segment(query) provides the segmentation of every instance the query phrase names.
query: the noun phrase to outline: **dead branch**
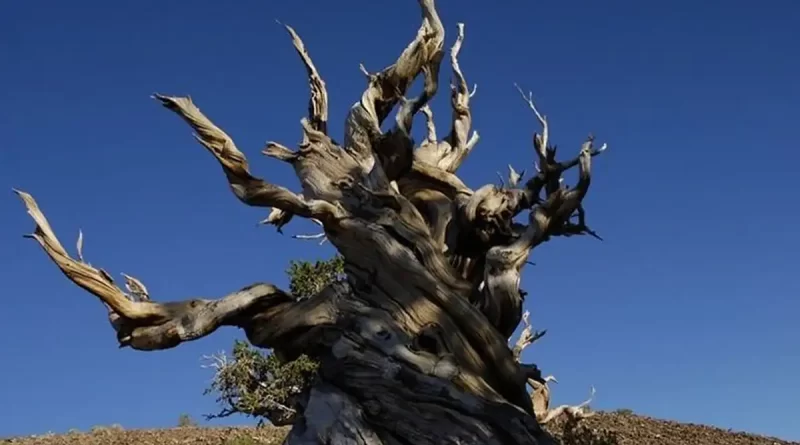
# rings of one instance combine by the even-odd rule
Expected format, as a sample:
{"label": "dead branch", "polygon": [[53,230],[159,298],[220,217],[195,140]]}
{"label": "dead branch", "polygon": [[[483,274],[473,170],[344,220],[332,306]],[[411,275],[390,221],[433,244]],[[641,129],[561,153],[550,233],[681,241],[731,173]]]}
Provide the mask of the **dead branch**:
{"label": "dead branch", "polygon": [[[296,239],[305,240],[315,240],[320,239],[319,245],[323,244],[327,241],[327,237],[324,231],[314,234],[305,234],[293,235],[292,237]],[[312,218],[312,221],[320,226],[324,225],[318,220]]]}
{"label": "dead branch", "polygon": [[513,348],[513,353],[517,362],[520,362],[522,353],[524,349],[535,342],[546,334],[548,330],[538,331],[534,330],[531,325],[529,319],[530,315],[529,311],[525,311],[522,317],[522,320],[524,327],[520,334],[520,335]]}
{"label": "dead branch", "polygon": [[565,414],[576,420],[584,419],[593,416],[595,413],[588,410],[589,405],[592,401],[596,393],[594,386],[592,386],[590,396],[587,400],[578,405],[573,406],[567,405],[562,405],[552,409],[548,409],[545,414],[541,416],[537,414],[537,420],[543,425],[564,414]]}
{"label": "dead branch", "polygon": [[535,245],[541,242],[547,230],[549,219],[541,209],[534,209],[530,215],[530,223],[524,232],[510,244],[491,247],[486,254],[483,281],[485,283],[483,292],[484,297],[478,300],[478,305],[495,328],[508,339],[518,325],[522,317],[522,311],[523,297],[519,288],[521,268],[525,265],[530,251]]}
{"label": "dead branch", "polygon": [[225,351],[220,351],[214,354],[208,355],[204,355],[200,358],[206,362],[206,364],[201,365],[201,368],[207,368],[214,369],[215,377],[211,379],[214,380],[217,374],[227,366],[228,366],[229,362]]}
{"label": "dead branch", "polygon": [[457,39],[450,51],[450,60],[454,77],[451,87],[452,126],[450,132],[442,141],[436,142],[434,133],[430,131],[433,125],[432,114],[426,113],[429,125],[428,137],[420,146],[415,153],[415,158],[420,161],[439,168],[450,173],[454,173],[477,143],[479,138],[477,130],[469,137],[472,121],[469,103],[476,91],[477,85],[471,93],[459,64],[458,57],[462,47],[464,36],[464,24],[459,22]]}
{"label": "dead branch", "polygon": [[[379,127],[395,105],[402,100],[414,79],[422,72],[425,76],[425,88],[421,96],[413,100],[405,101],[403,106],[398,112],[398,118],[395,132],[405,136],[410,130],[410,118],[423,107],[436,91],[439,66],[444,38],[444,29],[432,0],[419,0],[422,13],[422,23],[415,38],[400,55],[395,63],[377,74],[368,74],[368,86],[362,95],[361,100],[353,105],[347,119],[345,127],[344,148],[360,161],[365,167],[370,164],[367,160],[377,148],[375,143],[383,136]],[[393,150],[389,147],[382,147],[383,158],[391,158]]]}
{"label": "dead branch", "polygon": [[587,234],[601,241],[604,239],[593,230],[586,225],[585,216],[585,211],[581,204],[577,208],[576,213],[572,216],[576,216],[578,219],[576,223],[569,221],[565,222],[563,226],[559,231],[559,234],[564,236],[581,235]]}
{"label": "dead branch", "polygon": [[546,116],[542,115],[537,108],[533,100],[532,92],[529,92],[527,97],[519,85],[515,84],[515,86],[521,95],[535,115],[542,127],[542,135],[534,134],[534,147],[539,158],[540,164],[545,164],[547,156],[546,151],[549,140],[549,128]]}
{"label": "dead branch", "polygon": [[257,223],[260,225],[264,225],[268,224],[275,225],[278,232],[282,234],[282,227],[287,224],[293,218],[293,214],[280,209],[274,206],[267,217]]}
{"label": "dead branch", "polygon": [[145,285],[139,280],[129,275],[123,273],[121,274],[125,279],[125,285],[130,295],[139,301],[145,301],[149,300],[149,293]]}
{"label": "dead branch", "polygon": [[426,103],[420,110],[426,118],[426,130],[427,128],[426,138],[423,142],[422,145],[432,144],[436,143],[437,138],[436,133],[436,129],[431,108]]}
{"label": "dead branch", "polygon": [[525,173],[525,169],[518,173],[513,167],[510,163],[508,166],[509,171],[508,178],[508,182],[510,187],[516,187],[519,183]]}
{"label": "dead branch", "polygon": [[537,108],[529,91],[527,97],[520,87],[514,84],[518,91],[535,115],[542,128],[542,135],[534,133],[533,143],[538,158],[537,169],[537,174],[527,182],[524,189],[525,197],[520,203],[522,206],[516,210],[515,214],[523,209],[532,206],[540,201],[540,192],[544,188],[548,197],[562,190],[563,172],[577,165],[583,165],[579,178],[579,182],[576,188],[580,193],[570,192],[568,199],[573,202],[579,195],[581,200],[589,186],[589,174],[590,158],[606,151],[607,145],[603,144],[599,149],[593,149],[593,142],[594,138],[591,134],[583,145],[578,156],[568,161],[562,162],[556,161],[556,147],[549,146],[549,127],[547,119]]}
{"label": "dead branch", "polygon": [[81,230],[79,228],[79,232],[76,244],[77,255],[80,262],[84,262],[83,253],[82,254],[83,246],[83,234]]}
{"label": "dead branch", "polygon": [[189,124],[198,133],[195,137],[218,161],[223,169],[233,192],[244,203],[253,206],[272,207],[308,218],[316,218],[326,222],[338,214],[337,208],[328,202],[317,200],[307,200],[283,187],[274,185],[255,177],[250,173],[247,159],[228,135],[215,125],[197,108],[189,97],[173,97],[156,94],[153,97],[161,102],[163,106],[174,112]]}
{"label": "dead branch", "polygon": [[[278,339],[281,347],[296,345],[294,341],[282,337],[291,332],[297,339],[297,329],[326,323],[333,320],[334,314],[326,296],[297,303],[292,296],[269,284],[257,283],[217,300],[194,299],[183,301],[160,303],[150,301],[146,287],[137,279],[124,274],[131,293],[138,296],[137,301],[116,286],[106,272],[70,257],[57,238],[46,218],[31,195],[21,191],[14,190],[22,199],[30,215],[37,224],[33,234],[25,236],[35,239],[65,276],[75,284],[94,295],[109,308],[112,325],[118,331],[117,336],[121,347],[127,346],[141,350],[167,349],[176,346],[182,342],[191,341],[214,332],[219,326],[230,325],[245,328],[254,344],[277,346]],[[262,325],[253,321],[257,317],[267,317],[270,321],[269,325]]]}
{"label": "dead branch", "polygon": [[446,171],[455,172],[477,142],[478,135],[475,131],[470,139],[467,135],[470,131],[472,120],[469,105],[470,100],[477,91],[477,84],[471,93],[460,67],[458,59],[464,38],[464,24],[459,22],[457,39],[451,50],[450,58],[454,76],[454,80],[451,86],[451,105],[453,112],[452,127],[447,139],[453,150],[452,156],[444,167]]}
{"label": "dead branch", "polygon": [[271,141],[268,141],[262,151],[262,154],[285,162],[292,163],[298,159],[299,153],[295,152],[279,143]]}
{"label": "dead branch", "polygon": [[25,236],[36,240],[61,271],[72,281],[80,287],[95,295],[117,313],[131,320],[145,320],[157,322],[168,320],[171,314],[167,307],[149,302],[133,302],[127,295],[114,285],[108,274],[85,263],[72,259],[57,238],[46,218],[31,195],[22,191],[14,190],[25,204],[28,213],[36,223],[36,230],[31,234]]}
{"label": "dead branch", "polygon": [[319,74],[302,40],[292,27],[288,25],[284,25],[279,22],[278,23],[283,25],[291,37],[293,45],[301,58],[307,71],[311,95],[309,102],[309,117],[311,126],[318,131],[327,134],[328,107],[328,97],[325,83]]}

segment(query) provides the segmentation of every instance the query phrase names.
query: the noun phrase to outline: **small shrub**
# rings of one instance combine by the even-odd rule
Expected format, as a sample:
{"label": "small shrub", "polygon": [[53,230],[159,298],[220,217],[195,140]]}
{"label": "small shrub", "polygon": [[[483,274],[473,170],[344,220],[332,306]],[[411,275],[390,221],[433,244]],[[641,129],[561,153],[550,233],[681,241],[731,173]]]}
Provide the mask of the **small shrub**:
{"label": "small shrub", "polygon": [[242,414],[263,420],[268,419],[275,425],[287,425],[293,422],[295,415],[295,402],[309,386],[317,371],[318,363],[303,355],[292,361],[283,363],[275,355],[263,353],[242,341],[235,341],[232,360],[226,360],[224,366],[219,367],[212,383],[204,394],[217,394],[217,401],[223,408],[219,413],[207,415],[207,419],[223,418],[233,414]]}
{"label": "small shrub", "polygon": [[184,428],[185,427],[192,427],[197,425],[194,421],[188,414],[184,413],[179,416],[178,423],[178,427]]}
{"label": "small shrub", "polygon": [[625,408],[622,408],[615,410],[614,413],[620,415],[633,415],[633,411],[630,409]]}
{"label": "small shrub", "polygon": [[91,428],[90,431],[93,434],[101,434],[105,433],[109,431],[109,428],[105,426],[101,425],[96,425]]}

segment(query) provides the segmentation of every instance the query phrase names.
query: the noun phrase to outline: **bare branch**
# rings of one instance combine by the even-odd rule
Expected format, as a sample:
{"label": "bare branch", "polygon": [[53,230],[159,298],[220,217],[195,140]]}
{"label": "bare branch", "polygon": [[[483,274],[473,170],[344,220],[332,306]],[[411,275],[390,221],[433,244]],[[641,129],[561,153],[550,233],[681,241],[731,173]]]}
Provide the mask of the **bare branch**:
{"label": "bare branch", "polygon": [[[395,63],[377,74],[368,74],[369,84],[360,101],[353,105],[347,119],[345,130],[344,148],[360,159],[366,159],[372,155],[373,145],[382,135],[380,126],[392,109],[404,96],[415,78],[422,72],[425,77],[425,87],[423,93],[417,98],[405,101],[402,108],[398,112],[396,130],[407,135],[410,131],[410,118],[421,109],[435,93],[438,86],[438,74],[444,39],[444,29],[435,7],[433,0],[419,0],[422,13],[422,23],[415,38],[400,55]],[[383,158],[391,157],[389,148],[384,148]]]}
{"label": "bare branch", "polygon": [[500,186],[503,187],[505,187],[506,184],[504,179],[501,173],[498,171],[496,173],[500,182]]}
{"label": "bare branch", "polygon": [[475,130],[470,138],[467,143],[466,148],[467,153],[469,153],[474,147],[478,142],[480,140],[480,136],[477,130]]}
{"label": "bare branch", "polygon": [[[581,154],[568,161],[558,163],[558,169],[563,172],[579,164],[581,158]],[[604,152],[608,147],[605,142],[601,147],[595,149],[590,146],[589,148],[589,152],[592,157],[596,156]]]}
{"label": "bare branch", "polygon": [[225,351],[221,351],[215,354],[207,355],[203,355],[201,358],[207,362],[207,364],[201,366],[201,368],[209,368],[215,370],[215,376],[224,368],[229,364]]}
{"label": "bare branch", "polygon": [[537,208],[532,211],[530,217],[530,223],[524,232],[515,240],[507,245],[503,245],[491,247],[486,254],[483,281],[485,282],[483,298],[479,300],[478,306],[493,326],[507,338],[513,333],[521,319],[523,298],[519,288],[521,269],[526,262],[531,248],[541,242],[546,232],[549,219],[542,210]]}
{"label": "bare branch", "polygon": [[539,331],[533,330],[533,329],[529,321],[530,313],[526,310],[522,317],[522,320],[525,326],[522,331],[513,349],[514,358],[519,362],[521,359],[521,355],[524,349],[535,342],[546,334],[547,330]]}
{"label": "bare branch", "polygon": [[550,393],[549,382],[558,383],[555,377],[549,375],[540,380],[534,379],[529,379],[528,383],[532,388],[531,399],[534,406],[534,410],[538,422],[542,425],[546,424],[564,414],[565,414],[576,420],[587,418],[593,416],[595,412],[590,412],[588,408],[594,397],[596,392],[594,386],[591,387],[591,393],[589,398],[585,401],[576,406],[562,405],[550,410]]}
{"label": "bare branch", "polygon": [[296,239],[305,240],[314,240],[321,239],[320,243],[319,241],[319,245],[320,245],[324,244],[327,240],[326,236],[324,232],[319,232],[321,233],[314,234],[310,234],[306,235],[302,234],[298,235],[293,235],[292,237]]}
{"label": "bare branch", "polygon": [[129,275],[123,273],[121,274],[125,279],[126,283],[125,284],[126,288],[130,294],[140,301],[145,301],[149,300],[149,293],[145,285],[139,280]]}
{"label": "bare branch", "polygon": [[423,141],[423,145],[426,144],[432,144],[436,143],[437,138],[436,133],[436,129],[431,108],[428,104],[425,104],[420,110],[424,115],[426,119],[426,124],[427,132],[425,141]]}
{"label": "bare branch", "polygon": [[275,225],[278,232],[282,234],[282,227],[288,223],[292,219],[293,215],[292,213],[284,211],[278,208],[273,207],[267,217],[257,223],[260,225]]}
{"label": "bare branch", "polygon": [[549,134],[549,128],[546,116],[542,115],[537,108],[533,100],[532,92],[529,92],[527,97],[519,85],[515,83],[514,85],[535,115],[542,126],[542,135],[534,135],[534,145],[541,162],[547,158],[546,151],[548,146]]}
{"label": "bare branch", "polygon": [[395,131],[400,131],[406,138],[410,139],[411,129],[414,115],[421,110],[437,92],[438,88],[438,78],[440,66],[441,55],[434,57],[428,65],[424,65],[421,69],[424,77],[424,83],[423,92],[415,98],[411,99],[407,99],[401,95],[399,98],[401,106],[397,113],[396,120]]}
{"label": "bare branch", "polygon": [[519,183],[525,173],[525,169],[520,172],[516,172],[514,168],[509,164],[508,166],[509,172],[508,181],[510,187],[516,187]]}
{"label": "bare branch", "polygon": [[[579,155],[574,159],[563,162],[556,162],[556,147],[548,146],[549,136],[549,129],[547,118],[541,114],[533,101],[531,92],[526,96],[518,84],[514,84],[517,89],[537,118],[542,127],[542,135],[534,134],[534,146],[539,162],[534,164],[538,173],[528,181],[523,189],[524,199],[519,201],[520,206],[513,210],[515,214],[540,202],[540,194],[543,188],[548,198],[559,207],[557,211],[551,212],[559,221],[551,227],[557,228],[568,224],[565,220],[576,210],[587,191],[590,181],[590,174],[591,158],[605,151],[607,147],[605,143],[600,149],[594,149],[592,144],[594,139],[591,135],[583,145]],[[580,165],[579,181],[574,189],[564,192],[562,172],[577,165]],[[564,234],[576,234],[571,232],[573,228],[563,230]]]}
{"label": "bare branch", "polygon": [[298,157],[298,153],[276,142],[271,141],[267,142],[263,151],[261,152],[265,155],[285,162],[291,163],[295,161]]}
{"label": "bare branch", "polygon": [[478,142],[479,136],[476,132],[469,136],[472,123],[469,103],[476,90],[470,92],[464,76],[459,64],[458,57],[462,47],[464,36],[464,24],[459,22],[457,39],[450,51],[450,60],[454,77],[451,86],[452,127],[448,135],[441,141],[437,143],[430,142],[430,137],[420,147],[416,153],[417,159],[452,173],[458,169],[466,157]]}
{"label": "bare branch", "polygon": [[314,129],[327,135],[328,105],[328,98],[325,83],[319,74],[302,40],[292,27],[288,25],[284,25],[279,22],[278,23],[284,26],[291,37],[293,45],[301,58],[307,71],[311,95],[309,102],[309,118]]}
{"label": "bare branch", "polygon": [[82,262],[72,259],[62,246],[35,200],[31,195],[22,191],[14,190],[23,201],[29,214],[36,223],[36,228],[33,234],[25,236],[36,240],[62,272],[72,281],[80,287],[95,295],[117,313],[126,318],[133,320],[164,320],[170,317],[170,312],[163,306],[147,302],[132,302],[127,295],[114,285],[107,273]]}
{"label": "bare branch", "polygon": [[[324,244],[327,240],[326,234],[323,230],[322,232],[315,234],[310,234],[302,235],[304,234],[296,235],[291,236],[295,239],[306,240],[314,240],[321,239],[319,245]],[[323,225],[319,220],[312,219],[312,221],[321,226]]]}
{"label": "bare branch", "polygon": [[[299,153],[295,152],[279,143],[272,141],[268,141],[262,153],[268,156],[293,164],[299,157]],[[267,218],[259,222],[259,224],[271,224],[275,225],[278,232],[283,234],[282,227],[290,222],[294,215],[290,212],[285,211],[274,207]],[[307,140],[309,132],[304,132],[304,138]]]}
{"label": "bare branch", "polygon": [[76,246],[78,258],[80,262],[84,262],[83,253],[82,254],[83,246],[83,234],[81,230],[79,228],[79,232],[77,241]]}
{"label": "bare branch", "polygon": [[464,37],[464,23],[457,23],[458,33],[456,41],[451,49],[450,56],[451,64],[455,80],[452,88],[458,91],[459,94],[466,94],[470,98],[474,93],[470,93],[464,76],[460,68],[458,60],[458,55],[461,49]]}
{"label": "bare branch", "polygon": [[576,212],[587,192],[591,181],[591,162],[594,137],[591,134],[582,145],[579,157],[579,171],[577,184],[570,190],[564,193],[563,201],[558,211],[559,216],[567,218]]}
{"label": "bare branch", "polygon": [[[591,178],[591,159],[594,155],[593,145],[594,139],[594,135],[589,135],[589,136],[582,146],[579,157],[579,180],[574,189],[576,193],[580,193],[580,197],[583,198],[588,190]],[[601,149],[597,150],[598,154],[603,152],[608,147],[604,143]]]}
{"label": "bare branch", "polygon": [[283,187],[274,185],[255,177],[250,173],[247,159],[227,134],[215,125],[197,108],[189,97],[173,97],[157,94],[153,97],[160,101],[164,107],[174,112],[189,124],[198,133],[195,137],[200,144],[207,148],[219,162],[223,169],[234,194],[244,203],[252,206],[273,207],[308,218],[315,218],[326,221],[338,214],[338,209],[328,202],[317,200],[308,201]]}
{"label": "bare branch", "polygon": [[462,163],[477,142],[478,135],[477,131],[468,139],[468,135],[472,125],[472,117],[469,102],[477,90],[477,84],[471,93],[459,64],[458,58],[464,38],[464,23],[458,23],[458,37],[451,50],[450,59],[455,79],[452,87],[451,106],[453,110],[452,127],[447,139],[453,148],[454,152],[453,158],[445,168],[447,171],[454,172]]}
{"label": "bare branch", "polygon": [[372,74],[367,70],[363,63],[360,63],[359,65],[359,69],[362,74],[368,79],[370,79],[372,78]]}
{"label": "bare branch", "polygon": [[587,226],[585,219],[585,211],[582,205],[579,205],[576,211],[576,213],[578,220],[576,224],[569,221],[565,222],[563,226],[559,231],[558,234],[563,236],[582,235],[587,234],[603,242],[603,238],[593,230]]}
{"label": "bare branch", "polygon": [[[562,405],[547,411],[547,413],[539,419],[539,423],[543,425],[564,414],[566,414],[574,419],[578,420],[590,417],[594,415],[594,412],[589,412],[587,409],[594,397],[596,392],[594,386],[592,386],[590,396],[587,400],[576,406]],[[540,417],[538,414],[536,418]]]}
{"label": "bare branch", "polygon": [[[140,281],[126,275],[132,293],[147,295],[147,299],[134,301],[114,284],[107,273],[70,257],[61,244],[32,196],[24,192],[14,190],[22,199],[36,224],[36,229],[33,234],[26,236],[36,240],[64,275],[74,283],[95,296],[109,308],[112,325],[117,331],[117,337],[121,347],[129,346],[139,350],[151,350],[172,348],[183,342],[194,340],[209,334],[224,325],[244,327],[252,343],[274,347],[279,340],[281,348],[301,348],[311,340],[300,333],[299,329],[322,325],[334,321],[336,314],[331,303],[331,294],[323,292],[316,299],[312,298],[299,303],[290,295],[270,284],[256,283],[217,300],[195,299],[174,302],[158,303],[150,301],[146,289]],[[260,316],[261,322],[252,321]],[[292,332],[292,338],[285,337]]]}
{"label": "bare branch", "polygon": [[[171,316],[156,323],[128,323],[123,317],[117,336],[121,347],[128,346],[138,350],[155,350],[172,348],[184,342],[192,341],[210,334],[222,326],[237,326],[252,330],[251,321],[261,311],[270,309],[277,318],[282,312],[278,310],[290,307],[294,302],[291,296],[272,285],[265,283],[256,283],[216,300],[200,299],[163,303],[151,303],[165,308]],[[291,321],[279,319],[282,324]]]}

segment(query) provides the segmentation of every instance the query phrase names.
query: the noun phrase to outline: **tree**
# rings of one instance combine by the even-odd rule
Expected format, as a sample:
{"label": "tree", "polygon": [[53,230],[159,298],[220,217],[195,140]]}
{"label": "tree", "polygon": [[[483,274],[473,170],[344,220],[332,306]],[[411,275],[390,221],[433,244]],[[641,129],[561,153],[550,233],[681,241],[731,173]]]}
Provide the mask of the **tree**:
{"label": "tree", "polygon": [[[245,154],[188,98],[156,94],[154,98],[185,121],[197,133],[196,138],[220,164],[235,196],[247,205],[273,209],[266,221],[282,229],[294,216],[315,220],[344,260],[347,281],[333,283],[309,299],[299,299],[269,283],[254,284],[217,300],[154,302],[138,279],[126,277],[128,293],[116,286],[107,273],[82,261],[81,251],[73,259],[62,246],[31,195],[18,191],[37,225],[32,236],[68,278],[106,303],[120,346],[142,350],[167,349],[212,333],[221,326],[240,326],[252,344],[273,350],[288,361],[305,353],[319,362],[319,372],[286,443],[542,444],[551,442],[536,420],[526,382],[544,382],[536,365],[519,363],[507,342],[522,318],[523,293],[519,290],[520,274],[532,249],[553,237],[594,234],[586,225],[583,201],[590,187],[592,158],[603,151],[589,135],[576,157],[559,162],[551,145],[547,119],[537,109],[530,95],[522,95],[543,129],[532,138],[539,171],[524,183],[513,169],[505,185],[486,185],[472,190],[455,173],[478,141],[477,133],[471,132],[470,91],[457,61],[465,33],[461,24],[449,57],[454,79],[451,91],[453,114],[448,134],[439,139],[428,103],[437,92],[440,66],[444,56],[444,29],[432,0],[419,0],[423,20],[416,36],[395,62],[376,74],[365,71],[368,87],[349,111],[341,143],[329,136],[326,86],[298,34],[286,27],[307,71],[311,94],[307,117],[301,120],[303,139],[296,151],[276,142],[268,143],[263,153],[293,166],[303,189],[299,194],[252,175]],[[427,118],[427,136],[417,145],[411,137],[412,120],[419,112]],[[561,183],[562,173],[577,166],[578,182],[570,188]],[[414,79],[421,76],[424,82],[423,92],[415,98],[405,98]],[[386,132],[380,126],[396,108],[395,124]]]}
{"label": "tree", "polygon": [[[209,366],[216,370],[212,383],[205,393],[216,394],[218,403],[223,406],[219,413],[207,416],[209,418],[221,418],[236,414],[240,414],[257,418],[261,421],[268,420],[274,425],[288,425],[296,420],[298,411],[302,411],[302,403],[310,387],[319,364],[304,354],[293,360],[284,362],[274,354],[264,354],[244,342],[237,340],[234,345],[231,359],[223,353],[207,357],[211,362]],[[311,298],[331,283],[342,280],[344,272],[344,262],[342,257],[336,256],[328,261],[292,261],[287,272],[290,279],[290,289],[293,296],[299,299]]]}
{"label": "tree", "polygon": [[195,422],[194,421],[191,417],[191,416],[185,413],[184,413],[179,416],[178,422],[177,426],[183,428],[196,426]]}

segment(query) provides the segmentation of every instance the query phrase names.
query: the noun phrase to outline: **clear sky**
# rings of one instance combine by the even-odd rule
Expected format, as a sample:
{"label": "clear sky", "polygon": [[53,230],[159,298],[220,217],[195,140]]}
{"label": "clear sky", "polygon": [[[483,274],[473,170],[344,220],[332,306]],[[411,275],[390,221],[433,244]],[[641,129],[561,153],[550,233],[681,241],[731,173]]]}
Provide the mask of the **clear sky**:
{"label": "clear sky", "polygon": [[[539,127],[513,87],[515,81],[532,90],[551,123],[551,140],[571,156],[590,130],[611,149],[595,162],[595,179],[586,202],[590,224],[606,238],[602,243],[590,238],[556,239],[536,250],[522,280],[535,325],[550,331],[525,357],[560,379],[554,390],[555,404],[583,401],[591,384],[597,387],[596,409],[628,408],[652,416],[800,439],[797,417],[800,368],[798,188],[797,104],[800,100],[800,3],[791,0],[745,1],[438,1],[451,45],[459,20],[467,24],[461,63],[469,82],[480,85],[473,101],[474,125],[483,138],[460,172],[471,186],[494,182],[507,163],[532,171],[531,133]],[[323,259],[333,251],[255,225],[267,212],[242,205],[231,194],[215,161],[193,140],[186,124],[148,98],[151,93],[190,94],[204,111],[235,138],[259,175],[298,188],[289,166],[258,154],[267,139],[291,145],[299,141],[308,95],[304,70],[277,18],[296,27],[329,86],[331,134],[340,138],[344,115],[366,85],[357,64],[375,71],[392,62],[413,36],[420,21],[417,2],[275,0],[166,2],[46,1],[3,1],[0,13],[0,184],[7,192],[0,201],[0,358],[0,437],[119,423],[128,428],[173,426],[182,412],[198,419],[217,408],[212,398],[201,394],[212,374],[201,366],[201,355],[228,348],[242,334],[233,328],[172,350],[148,353],[119,349],[100,302],[65,280],[34,242],[20,237],[34,226],[10,188],[22,188],[35,196],[66,246],[73,246],[79,227],[85,233],[85,257],[118,277],[121,271],[141,278],[157,300],[220,296],[257,280],[286,284],[284,271],[290,258]],[[433,102],[442,134],[451,113],[446,93]],[[312,230],[309,224],[292,222],[287,234]]]}

